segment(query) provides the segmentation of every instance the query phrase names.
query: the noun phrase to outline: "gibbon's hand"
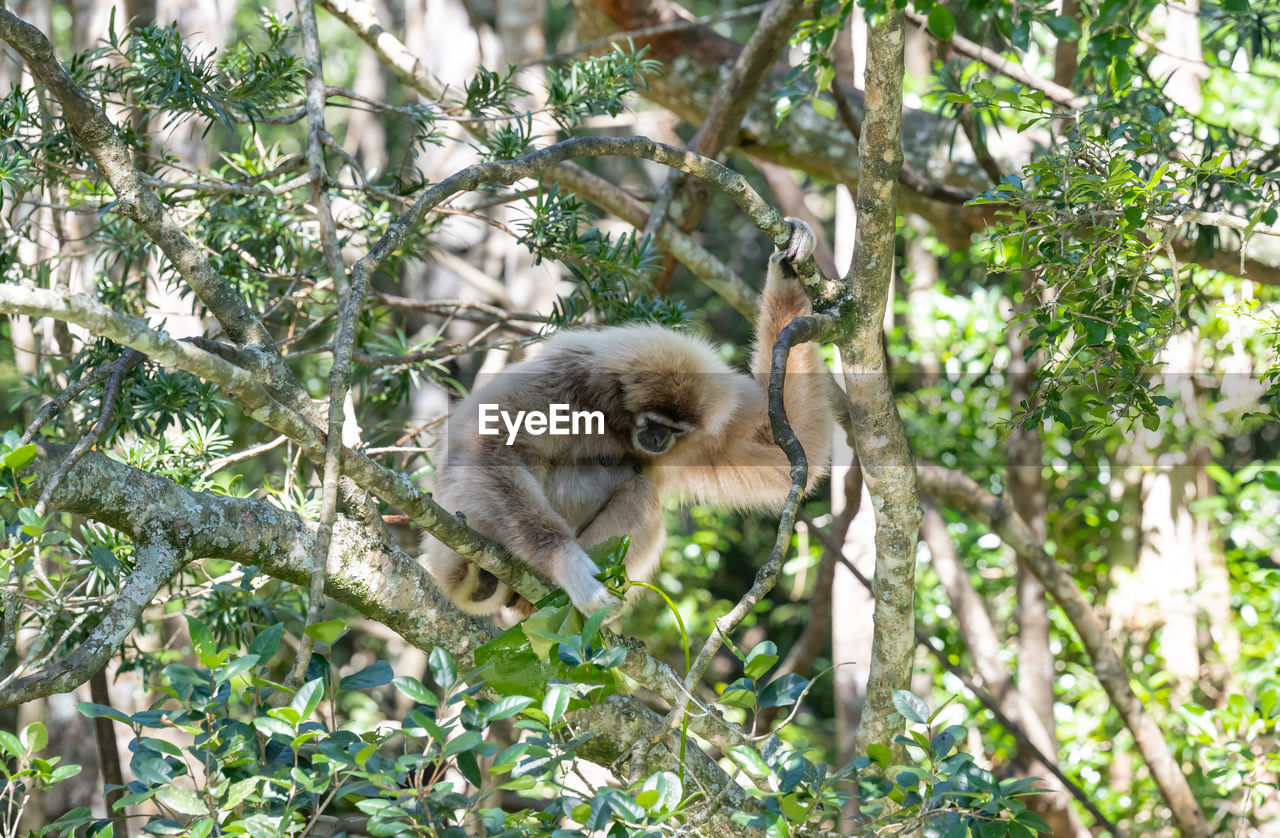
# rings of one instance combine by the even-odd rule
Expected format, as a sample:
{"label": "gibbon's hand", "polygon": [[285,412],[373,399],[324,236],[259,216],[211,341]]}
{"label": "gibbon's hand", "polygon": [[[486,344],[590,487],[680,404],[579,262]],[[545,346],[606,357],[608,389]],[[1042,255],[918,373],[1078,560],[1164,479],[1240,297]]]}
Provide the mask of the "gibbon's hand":
{"label": "gibbon's hand", "polygon": [[600,571],[584,550],[576,544],[572,546],[572,552],[564,560],[564,573],[562,578],[555,580],[569,596],[572,603],[585,617],[589,618],[601,609],[608,609],[614,612],[606,619],[606,623],[610,623],[617,619],[625,602],[609,592],[605,586],[593,577]]}
{"label": "gibbon's hand", "polygon": [[787,217],[792,231],[786,247],[782,254],[782,258],[794,270],[813,253],[816,245],[816,236],[806,222],[794,217]]}

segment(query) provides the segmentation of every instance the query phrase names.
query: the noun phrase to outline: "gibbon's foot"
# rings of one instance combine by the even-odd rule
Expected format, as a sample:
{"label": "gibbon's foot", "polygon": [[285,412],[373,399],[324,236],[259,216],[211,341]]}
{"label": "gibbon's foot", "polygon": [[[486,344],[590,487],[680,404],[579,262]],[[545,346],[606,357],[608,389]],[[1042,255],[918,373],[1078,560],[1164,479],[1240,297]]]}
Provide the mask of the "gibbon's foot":
{"label": "gibbon's foot", "polygon": [[816,238],[810,227],[802,220],[788,216],[787,220],[791,226],[792,231],[783,255],[784,259],[794,268],[807,259],[814,251],[816,244]]}

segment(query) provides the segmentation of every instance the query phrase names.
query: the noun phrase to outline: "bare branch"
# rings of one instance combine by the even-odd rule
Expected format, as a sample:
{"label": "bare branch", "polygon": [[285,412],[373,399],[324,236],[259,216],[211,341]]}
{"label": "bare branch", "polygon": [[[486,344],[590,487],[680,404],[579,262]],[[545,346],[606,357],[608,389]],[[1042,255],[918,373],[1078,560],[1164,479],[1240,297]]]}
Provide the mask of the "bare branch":
{"label": "bare branch", "polygon": [[[318,621],[324,601],[324,585],[338,500],[340,476],[340,449],[344,440],[345,404],[351,377],[351,359],[365,287],[353,278],[352,286],[342,298],[334,341],[334,349],[328,384],[327,436],[318,529],[309,590],[309,599],[294,666],[286,682],[296,688],[304,681],[314,642],[306,629]],[[310,0],[296,0],[305,61],[308,71],[306,82],[306,107],[308,127],[307,158],[313,186],[324,265],[335,288],[342,293],[346,284],[346,271],[341,254],[327,186],[328,174],[325,162],[323,137],[327,134],[324,119],[325,90],[320,42],[314,6]]]}
{"label": "bare branch", "polygon": [[[128,350],[116,361],[107,367],[108,374],[102,397],[99,415],[92,429],[79,440],[63,462],[49,479],[45,498],[55,495],[59,484],[69,469],[89,450],[96,447],[106,429],[115,416],[115,408],[122,379],[125,374],[144,359],[144,355],[133,350]],[[37,503],[34,511],[37,516],[44,517],[47,505],[44,497]]]}

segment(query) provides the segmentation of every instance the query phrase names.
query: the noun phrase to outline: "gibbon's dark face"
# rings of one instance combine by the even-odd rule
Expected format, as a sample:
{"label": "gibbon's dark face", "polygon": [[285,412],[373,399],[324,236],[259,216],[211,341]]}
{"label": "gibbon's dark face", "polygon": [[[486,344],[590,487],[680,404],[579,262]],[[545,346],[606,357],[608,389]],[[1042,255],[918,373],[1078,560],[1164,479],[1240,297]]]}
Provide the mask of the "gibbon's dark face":
{"label": "gibbon's dark face", "polygon": [[693,432],[696,428],[692,425],[653,412],[645,412],[638,415],[632,434],[632,444],[636,451],[656,456],[664,454],[672,448],[679,439]]}

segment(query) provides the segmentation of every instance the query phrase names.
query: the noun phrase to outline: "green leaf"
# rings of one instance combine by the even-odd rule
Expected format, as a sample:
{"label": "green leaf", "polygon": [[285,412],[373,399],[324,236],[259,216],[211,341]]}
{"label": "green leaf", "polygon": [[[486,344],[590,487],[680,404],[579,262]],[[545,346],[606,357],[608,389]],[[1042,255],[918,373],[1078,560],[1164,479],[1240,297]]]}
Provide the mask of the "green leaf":
{"label": "green leaf", "polygon": [[2,463],[4,467],[17,471],[31,462],[35,457],[37,453],[37,446],[33,443],[28,443],[6,453],[3,457]]}
{"label": "green leaf", "polygon": [[19,736],[20,741],[27,751],[33,753],[42,750],[48,742],[48,734],[44,725],[39,722],[32,722],[23,728]]}
{"label": "green leaf", "polygon": [[765,777],[771,774],[769,767],[762,757],[755,749],[745,745],[738,745],[730,749],[729,756],[745,771],[753,777]]}
{"label": "green leaf", "polygon": [[1045,21],[1046,25],[1055,36],[1061,40],[1072,41],[1078,41],[1082,34],[1080,25],[1074,18],[1062,16],[1056,16]]}
{"label": "green leaf", "polygon": [[747,656],[744,665],[744,673],[749,679],[758,680],[779,660],[776,644],[771,641],[764,641],[754,646]]}
{"label": "green leaf", "polygon": [[541,708],[551,724],[556,724],[563,716],[570,698],[570,692],[567,686],[563,684],[553,684],[548,686]]}
{"label": "green leaf", "polygon": [[216,645],[209,629],[203,622],[193,615],[184,615],[186,620],[190,637],[198,653],[202,655],[209,655],[216,652]]}
{"label": "green leaf", "polygon": [[270,660],[277,650],[283,634],[284,628],[283,623],[276,623],[258,632],[249,648],[249,653],[258,656],[264,663]]}
{"label": "green leaf", "polygon": [[[669,771],[660,771],[643,780],[641,793],[635,800],[652,813],[660,816],[668,814],[678,808],[683,797],[683,788],[679,775]],[[642,802],[641,796],[651,802]]]}
{"label": "green leaf", "polygon": [[256,789],[260,781],[260,777],[254,776],[232,783],[226,791],[220,807],[222,811],[233,809],[245,801]]}
{"label": "green leaf", "polygon": [[928,27],[930,32],[940,40],[945,42],[949,41],[954,37],[956,28],[955,18],[951,12],[943,6],[935,4],[928,14]]}
{"label": "green leaf", "polygon": [[8,731],[0,730],[0,756],[9,757],[17,757],[23,755],[25,751],[23,744],[19,741],[18,737]]}
{"label": "green leaf", "polygon": [[200,795],[196,791],[170,786],[159,789],[156,796],[159,801],[170,808],[180,813],[188,815],[208,815],[208,809]]}
{"label": "green leaf", "polygon": [[717,701],[721,705],[746,709],[750,709],[755,706],[757,699],[754,683],[750,679],[742,678],[725,687]]}
{"label": "green leaf", "polygon": [[258,655],[250,654],[235,660],[215,670],[214,675],[214,681],[215,685],[228,682],[250,669],[260,661]]}
{"label": "green leaf", "polygon": [[94,718],[105,717],[128,724],[132,723],[130,717],[124,713],[111,707],[104,705],[96,704],[89,702],[78,702],[76,705],[77,710],[84,716],[91,719]]}
{"label": "green leaf", "polygon": [[184,755],[181,748],[175,744],[169,741],[152,737],[140,737],[138,741],[139,748],[145,748],[156,753],[163,754],[180,758]]}
{"label": "green leaf", "polygon": [[920,724],[927,724],[929,713],[928,706],[923,700],[906,690],[894,690],[892,696],[893,704],[900,714],[909,721]]}
{"label": "green leaf", "polygon": [[392,683],[397,690],[418,704],[433,707],[438,706],[439,700],[436,694],[425,686],[417,679],[411,676],[401,676],[394,679]]}
{"label": "green leaf", "polygon": [[456,665],[451,655],[439,646],[433,648],[429,656],[429,667],[437,684],[447,690],[456,683],[457,679]]}
{"label": "green leaf", "polygon": [[765,707],[778,707],[793,704],[798,700],[808,686],[809,681],[796,673],[787,673],[769,684],[760,693],[760,706]]}
{"label": "green leaf", "polygon": [[381,686],[391,682],[393,678],[393,672],[389,664],[385,661],[378,661],[370,666],[351,675],[342,678],[339,684],[339,689],[352,690],[369,689]]}
{"label": "green leaf", "polygon": [[315,711],[323,697],[323,678],[316,678],[303,685],[298,691],[291,702],[290,706],[298,715],[298,722],[306,721]]}
{"label": "green leaf", "polygon": [[1014,821],[1038,833],[1050,833],[1051,830],[1048,824],[1038,815],[1030,810],[1026,810],[1017,814],[1013,818]]}
{"label": "green leaf", "polygon": [[189,838],[207,838],[216,822],[213,818],[206,817],[199,820],[191,827],[189,833]]}
{"label": "green leaf", "polygon": [[867,748],[867,756],[878,765],[882,767],[888,767],[892,761],[892,753],[890,748],[886,745],[882,743],[870,743]]}
{"label": "green leaf", "polygon": [[346,623],[338,618],[314,624],[306,627],[305,633],[316,641],[331,645],[346,631]]}
{"label": "green leaf", "polygon": [[47,834],[51,832],[56,832],[60,835],[64,835],[94,820],[90,807],[77,807],[66,812],[44,828],[40,834]]}
{"label": "green leaf", "polygon": [[837,115],[836,105],[830,100],[815,97],[811,101],[814,112],[823,117],[829,119],[835,119]]}
{"label": "green leaf", "polygon": [[521,712],[534,703],[534,699],[524,696],[508,696],[495,703],[485,711],[485,717],[489,722],[507,718]]}
{"label": "green leaf", "polygon": [[472,730],[468,730],[448,742],[443,751],[443,756],[446,758],[454,756],[465,751],[470,751],[480,744],[482,740],[481,734],[477,731]]}
{"label": "green leaf", "polygon": [[47,783],[53,784],[77,775],[81,773],[82,767],[76,764],[69,764],[56,767],[50,774]]}

